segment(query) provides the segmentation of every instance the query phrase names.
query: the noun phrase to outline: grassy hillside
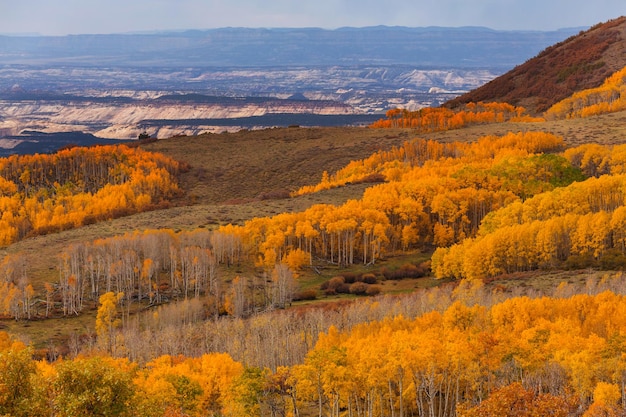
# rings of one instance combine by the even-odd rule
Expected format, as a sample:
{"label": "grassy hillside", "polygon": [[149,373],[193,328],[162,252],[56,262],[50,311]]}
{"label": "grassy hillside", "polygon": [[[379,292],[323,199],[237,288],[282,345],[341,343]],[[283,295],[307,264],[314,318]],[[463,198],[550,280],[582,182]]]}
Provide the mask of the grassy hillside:
{"label": "grassy hillside", "polygon": [[362,159],[381,149],[388,149],[416,137],[446,142],[459,141],[472,141],[486,135],[502,135],[508,132],[529,131],[543,131],[562,136],[567,144],[572,146],[584,143],[617,144],[626,140],[626,112],[620,112],[589,119],[558,120],[544,123],[504,123],[473,126],[464,129],[424,134],[417,134],[410,129],[324,128],[289,128],[172,138],[145,145],[144,149],[162,153],[174,159],[188,163],[192,168],[181,176],[182,187],[185,191],[185,200],[178,203],[182,205],[239,203],[285,196],[286,192],[293,191],[303,185],[316,184],[324,171],[334,172],[352,160]]}
{"label": "grassy hillside", "polygon": [[[24,240],[7,247],[1,253],[22,253],[29,268],[30,278],[36,287],[58,279],[59,254],[69,246],[138,230],[165,228],[176,230],[207,229],[230,223],[241,224],[254,217],[269,216],[284,212],[301,211],[318,203],[341,204],[350,199],[360,198],[368,184],[356,184],[292,198],[286,195],[301,186],[318,182],[324,171],[333,172],[353,160],[364,158],[381,149],[389,149],[417,136],[413,130],[377,130],[362,128],[297,129],[291,128],[161,140],[141,146],[146,150],[160,152],[191,167],[179,177],[184,194],[169,207]],[[438,310],[448,308],[451,316],[460,301],[477,300],[495,303],[515,294],[551,293],[567,294],[596,281],[608,286],[602,272],[583,271],[530,272],[505,275],[486,282],[486,287],[459,286],[457,290],[446,284],[450,281],[427,278],[383,281],[380,286],[385,294],[415,294],[401,299],[385,298],[379,302],[346,304],[353,297],[345,295],[316,301],[314,305],[299,304],[294,308],[252,317],[250,321],[224,320],[205,327],[200,323],[185,325],[183,334],[172,330],[178,317],[184,313],[174,304],[151,309],[148,316],[156,318],[142,327],[129,321],[123,335],[129,349],[146,345],[149,335],[158,335],[160,350],[175,341],[189,357],[200,355],[207,348],[228,352],[238,361],[271,361],[271,347],[255,342],[270,332],[285,332],[267,340],[286,340],[290,337],[299,337],[297,331],[305,325],[311,334],[325,332],[329,324],[337,322],[343,331],[364,320],[374,323],[392,313],[418,315],[421,308]],[[619,144],[626,142],[626,111],[584,119],[561,120],[538,123],[506,123],[474,126],[467,128],[418,136],[443,142],[472,141],[486,135],[502,135],[512,131],[541,131],[563,136],[568,147],[584,143]],[[33,342],[39,351],[71,356],[92,345],[97,306],[94,302],[81,315],[30,321],[1,321],[0,327]],[[415,252],[385,259],[374,267],[357,266],[350,268],[329,266],[320,271],[305,271],[300,278],[302,288],[319,288],[321,283],[339,274],[371,272],[375,269],[396,268],[426,260],[430,254]],[[301,347],[293,340],[289,358],[304,357],[309,342],[300,340]],[[254,274],[248,266],[240,265],[228,274]],[[302,416],[314,415],[312,406],[302,405]],[[414,290],[434,286],[440,287],[430,293],[419,293]],[[196,312],[203,307],[177,303]],[[339,340],[321,338],[324,343],[337,344]],[[199,334],[205,334],[201,345],[195,338]],[[349,357],[356,357],[359,351],[349,351]],[[235,275],[223,275],[224,280],[232,280]],[[142,357],[133,360],[150,360]]]}
{"label": "grassy hillside", "polygon": [[162,153],[189,164],[192,168],[180,178],[186,193],[186,200],[180,204],[238,203],[284,196],[303,185],[318,182],[323,170],[332,171],[337,170],[352,160],[366,157],[377,150],[399,144],[409,137],[410,132],[399,130],[376,130],[361,128],[278,128],[252,131],[243,131],[236,133],[208,134],[195,137],[178,137],[147,144],[144,149]]}
{"label": "grassy hillside", "polygon": [[568,145],[573,146],[584,143],[615,144],[626,143],[626,111],[584,119],[561,120],[542,123],[508,123],[484,125],[418,136],[409,129],[325,128],[306,129],[302,128],[274,129],[192,137],[180,137],[162,140],[142,146],[147,150],[159,152],[190,165],[190,170],[182,174],[180,180],[184,194],[175,207],[138,214],[55,234],[35,237],[5,248],[2,253],[24,252],[32,257],[33,279],[50,278],[50,270],[56,267],[54,256],[39,255],[60,253],[60,248],[74,242],[87,241],[139,229],[164,228],[187,230],[202,226],[207,227],[229,223],[240,224],[249,218],[305,209],[313,204],[324,203],[338,204],[350,198],[358,197],[363,190],[364,185],[355,185],[308,196],[289,198],[286,194],[302,186],[318,183],[324,171],[332,172],[344,166],[350,161],[367,157],[377,150],[399,145],[408,139],[418,137],[447,142],[458,141],[472,141],[484,135],[502,135],[508,132],[527,131],[543,131],[562,136]]}
{"label": "grassy hillside", "polygon": [[481,87],[448,102],[445,106],[454,107],[464,103],[484,101],[497,101],[525,107],[533,113],[541,113],[557,102],[580,90],[597,87],[610,75],[626,66],[623,52],[626,39],[626,17],[622,17],[597,25],[588,30],[546,49],[538,55]]}
{"label": "grassy hillside", "polygon": [[[349,161],[367,157],[378,149],[389,149],[417,136],[414,132],[408,129],[327,128],[306,129],[301,128],[286,128],[193,137],[178,137],[142,145],[145,150],[159,152],[189,165],[190,169],[181,175],[180,181],[184,194],[173,207],[133,215],[58,233],[30,238],[3,249],[0,255],[22,253],[29,267],[29,275],[35,287],[40,289],[44,282],[58,280],[58,254],[70,245],[118,235],[136,230],[167,228],[175,230],[192,230],[198,228],[213,228],[227,223],[240,224],[254,217],[269,216],[284,212],[302,211],[314,204],[326,203],[340,204],[351,198],[359,198],[367,185],[359,184],[293,198],[287,194],[301,186],[318,183],[324,171],[332,172],[346,165]],[[468,128],[418,136],[444,141],[472,141],[484,135],[502,135],[511,131],[543,131],[562,136],[567,144],[572,146],[584,143],[616,144],[626,142],[626,111],[584,119],[561,120],[542,123],[505,123],[473,126]],[[93,326],[93,316],[29,323],[4,322],[6,326],[19,332],[27,332],[40,346],[52,335],[60,336],[75,332],[82,333]],[[319,284],[320,280],[331,278],[337,271],[330,268],[322,277],[312,274],[303,276],[303,287]],[[423,285],[411,281],[382,288],[386,292],[404,291]],[[391,265],[402,265],[403,259],[388,260]],[[539,278],[534,277],[531,285],[544,286]]]}

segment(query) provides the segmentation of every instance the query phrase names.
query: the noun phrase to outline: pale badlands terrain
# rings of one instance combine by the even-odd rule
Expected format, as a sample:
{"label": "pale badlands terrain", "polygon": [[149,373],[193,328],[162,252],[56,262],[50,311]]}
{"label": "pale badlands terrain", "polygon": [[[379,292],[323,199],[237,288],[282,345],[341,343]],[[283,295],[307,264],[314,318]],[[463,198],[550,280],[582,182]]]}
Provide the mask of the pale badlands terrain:
{"label": "pale badlands terrain", "polygon": [[[235,124],[231,126],[213,125],[205,119],[229,119],[287,113],[324,115],[377,114],[381,117],[387,109],[395,107],[415,109],[439,104],[449,98],[483,84],[496,76],[494,72],[484,69],[472,69],[428,70],[370,67],[366,68],[270,69],[247,69],[206,71],[193,78],[197,90],[221,93],[223,98],[191,95],[192,91],[154,91],[119,89],[90,88],[84,91],[76,87],[60,94],[38,97],[24,89],[18,81],[4,96],[0,95],[0,138],[8,139],[0,143],[4,147],[13,146],[16,136],[25,131],[56,132],[80,131],[104,138],[121,139],[133,139],[145,131],[153,137],[164,138],[179,134],[191,135],[206,132],[216,132],[241,128]],[[114,78],[112,73],[90,69],[65,75],[76,80]],[[29,70],[32,79],[45,77],[49,70]],[[57,70],[50,79],[64,77],[64,71]],[[129,77],[128,73],[120,71],[119,78]],[[146,123],[160,120],[174,123]]]}

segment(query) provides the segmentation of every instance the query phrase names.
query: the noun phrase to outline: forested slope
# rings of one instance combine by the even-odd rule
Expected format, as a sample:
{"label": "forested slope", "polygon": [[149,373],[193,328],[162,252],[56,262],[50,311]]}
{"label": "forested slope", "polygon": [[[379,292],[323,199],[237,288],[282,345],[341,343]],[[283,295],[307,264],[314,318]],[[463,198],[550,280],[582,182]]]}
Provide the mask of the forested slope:
{"label": "forested slope", "polygon": [[[580,290],[563,283],[551,298],[516,297],[497,301],[479,286],[461,288],[439,299],[427,294],[420,300],[423,310],[415,316],[389,315],[395,303],[384,300],[366,305],[359,316],[383,317],[339,330],[333,325],[323,331],[297,363],[278,366],[256,364],[252,356],[235,360],[227,353],[207,353],[197,356],[162,355],[145,364],[126,359],[114,359],[95,350],[88,355],[52,363],[33,361],[31,349],[0,334],[0,381],[4,387],[0,402],[0,412],[17,416],[72,415],[211,416],[299,415],[342,416],[345,412],[353,415],[486,416],[617,416],[622,415],[625,377],[624,350],[624,278],[620,275],[605,278],[592,292],[588,282],[587,294],[571,295]],[[115,328],[115,296],[111,292],[100,299],[98,345],[103,348],[111,339],[107,329]],[[256,334],[261,339],[241,339],[254,353],[262,340],[275,335],[276,324],[266,327],[268,333]],[[274,339],[288,354],[294,351],[284,338]],[[212,334],[195,340],[195,344],[212,342]]]}

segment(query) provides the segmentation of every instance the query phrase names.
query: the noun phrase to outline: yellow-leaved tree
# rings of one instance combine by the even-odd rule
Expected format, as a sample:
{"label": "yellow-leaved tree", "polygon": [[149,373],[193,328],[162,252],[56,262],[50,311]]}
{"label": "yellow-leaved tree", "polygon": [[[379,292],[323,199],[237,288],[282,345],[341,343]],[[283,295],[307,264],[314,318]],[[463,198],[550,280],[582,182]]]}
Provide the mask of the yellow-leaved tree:
{"label": "yellow-leaved tree", "polygon": [[107,351],[112,353],[115,348],[115,329],[121,325],[121,319],[116,316],[118,316],[117,305],[125,294],[121,292],[116,294],[112,292],[108,292],[99,297],[100,306],[97,311],[96,324],[96,332],[100,346]]}

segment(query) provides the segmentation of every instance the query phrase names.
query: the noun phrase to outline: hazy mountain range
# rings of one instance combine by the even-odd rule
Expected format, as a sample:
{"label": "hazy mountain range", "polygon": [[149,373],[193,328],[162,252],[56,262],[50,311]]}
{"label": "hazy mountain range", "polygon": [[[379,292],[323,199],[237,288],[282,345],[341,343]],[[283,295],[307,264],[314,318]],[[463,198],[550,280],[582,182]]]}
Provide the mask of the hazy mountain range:
{"label": "hazy mountain range", "polygon": [[198,31],[172,32],[145,34],[95,35],[74,35],[59,37],[0,37],[0,55],[3,64],[45,64],[76,65],[96,67],[109,66],[159,66],[178,67],[201,66],[269,66],[302,65],[306,66],[372,64],[453,67],[511,67],[534,55],[543,48],[578,32],[580,28],[544,32],[536,31],[498,31],[480,27],[443,28],[439,27],[417,28],[380,26],[374,27],[327,30],[314,28],[270,29],[227,28]]}

